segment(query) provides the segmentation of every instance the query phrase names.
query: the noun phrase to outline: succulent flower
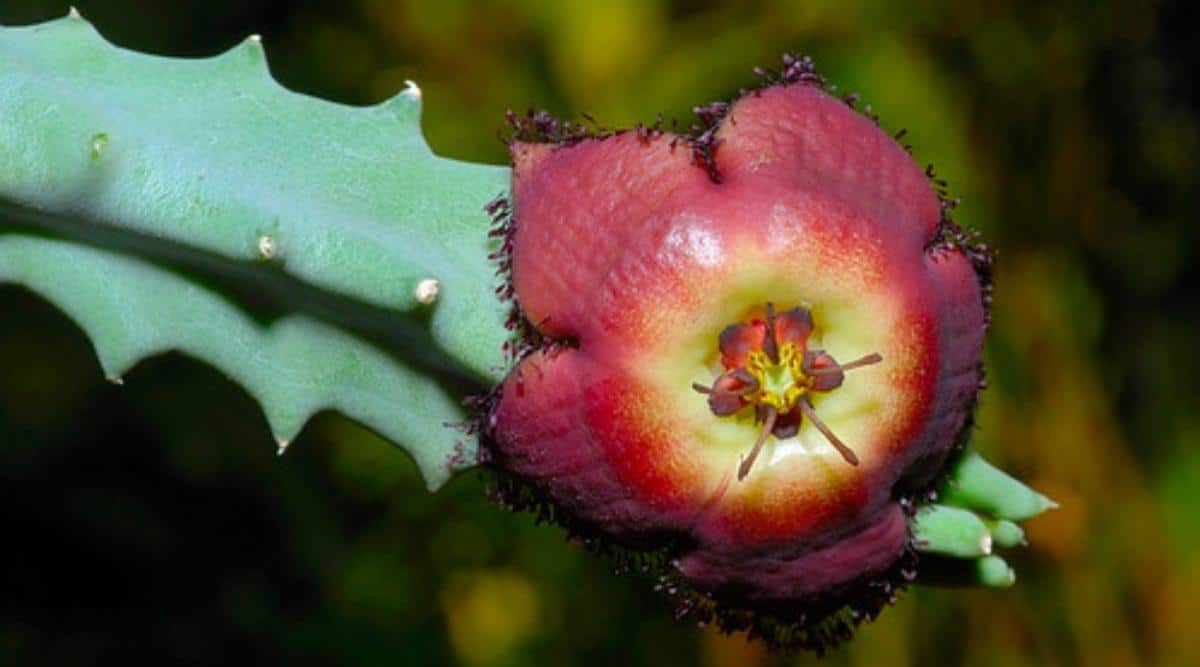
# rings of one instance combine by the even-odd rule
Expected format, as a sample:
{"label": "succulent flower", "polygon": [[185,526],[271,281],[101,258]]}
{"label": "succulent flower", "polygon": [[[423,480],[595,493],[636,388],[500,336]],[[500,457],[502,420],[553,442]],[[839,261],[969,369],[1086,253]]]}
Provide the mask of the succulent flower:
{"label": "succulent flower", "polygon": [[902,146],[844,100],[829,95],[808,61],[790,58],[765,87],[697,111],[706,122],[690,139],[644,126],[636,131],[590,133],[539,115],[517,120],[511,208],[497,204],[506,221],[502,256],[526,345],[490,404],[484,431],[488,462],[574,530],[609,546],[663,554],[668,586],[688,590],[688,604],[729,627],[786,628],[800,644],[822,644],[822,624],[846,608],[870,616],[888,598],[911,549],[906,512],[936,480],[968,428],[982,379],[981,350],[986,324],[986,258],[946,216],[946,201]]}

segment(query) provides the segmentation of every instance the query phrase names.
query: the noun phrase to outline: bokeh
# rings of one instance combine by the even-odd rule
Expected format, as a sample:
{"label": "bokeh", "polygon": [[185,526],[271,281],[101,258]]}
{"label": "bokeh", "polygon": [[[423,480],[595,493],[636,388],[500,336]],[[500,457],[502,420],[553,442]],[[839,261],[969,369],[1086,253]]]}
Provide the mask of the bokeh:
{"label": "bokeh", "polygon": [[[1059,501],[1061,508],[1029,523],[1030,546],[1014,559],[1019,584],[1008,591],[916,589],[824,662],[830,665],[1200,665],[1200,307],[1198,54],[1194,5],[1127,0],[1063,0],[1052,2],[797,1],[720,3],[657,0],[434,2],[277,0],[78,0],[79,9],[112,41],[139,50],[182,56],[210,55],[261,32],[274,76],[293,89],[348,103],[378,103],[415,79],[425,92],[424,126],[435,151],[461,159],[502,163],[506,152],[497,137],[506,108],[540,107],[574,119],[586,111],[606,125],[627,126],[662,114],[688,124],[692,107],[753,84],[752,66],[773,64],[784,51],[803,51],[845,92],[859,91],[891,132],[906,127],[918,161],[933,164],[964,202],[956,215],[999,250],[994,325],[987,348],[991,385],[982,402],[976,447]],[[0,289],[0,664],[91,665],[134,661],[213,664],[234,660],[303,665],[803,665],[816,658],[769,656],[758,645],[671,620],[667,606],[637,576],[624,576],[531,517],[504,513],[485,498],[480,476],[468,473],[428,495],[406,455],[338,416],[322,415],[279,460],[263,419],[248,395],[210,369],[174,354],[143,363],[118,387],[105,384],[84,335],[54,308],[21,289]],[[2,0],[0,23],[27,23],[63,15],[66,4],[40,0]]]}

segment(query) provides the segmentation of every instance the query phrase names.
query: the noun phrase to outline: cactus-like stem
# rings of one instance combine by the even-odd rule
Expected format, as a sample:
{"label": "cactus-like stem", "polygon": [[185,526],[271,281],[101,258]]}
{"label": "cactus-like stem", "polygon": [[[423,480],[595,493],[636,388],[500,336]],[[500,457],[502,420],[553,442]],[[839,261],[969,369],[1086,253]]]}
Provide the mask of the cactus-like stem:
{"label": "cactus-like stem", "polygon": [[[224,371],[259,399],[282,452],[313,413],[330,407],[352,417],[405,447],[416,459],[432,488],[475,460],[473,439],[444,425],[465,419],[457,401],[466,387],[481,388],[495,380],[503,358],[505,308],[496,299],[486,203],[509,189],[506,167],[463,163],[433,155],[420,133],[421,91],[413,84],[378,107],[353,108],[289,92],[270,78],[261,41],[253,37],[217,57],[196,60],[161,58],[109,45],[76,11],[63,19],[29,27],[0,29],[0,281],[21,284],[53,301],[88,332],[109,378],[117,381],[140,359],[170,350],[183,351]],[[230,293],[231,286],[277,307],[272,324],[260,325]]]}
{"label": "cactus-like stem", "polygon": [[942,505],[928,505],[919,509],[912,523],[914,546],[918,551],[959,558],[974,558],[991,555],[993,547],[993,538],[983,520],[969,511]]}
{"label": "cactus-like stem", "polygon": [[940,490],[940,498],[943,503],[988,514],[995,518],[1013,521],[1022,521],[1033,517],[1048,509],[1057,507],[1056,503],[989,463],[976,453],[968,451],[953,466],[946,481]]}

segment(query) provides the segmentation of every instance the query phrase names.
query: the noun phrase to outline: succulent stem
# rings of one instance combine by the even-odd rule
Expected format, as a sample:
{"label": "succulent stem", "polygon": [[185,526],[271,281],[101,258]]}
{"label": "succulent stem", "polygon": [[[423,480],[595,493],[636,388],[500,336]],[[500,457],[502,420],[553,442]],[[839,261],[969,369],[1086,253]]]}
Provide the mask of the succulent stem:
{"label": "succulent stem", "polygon": [[1048,509],[1056,508],[1057,504],[989,463],[976,453],[968,451],[952,467],[947,479],[939,491],[939,497],[944,503],[985,513],[997,518],[1012,521],[1023,521],[1038,515]]}

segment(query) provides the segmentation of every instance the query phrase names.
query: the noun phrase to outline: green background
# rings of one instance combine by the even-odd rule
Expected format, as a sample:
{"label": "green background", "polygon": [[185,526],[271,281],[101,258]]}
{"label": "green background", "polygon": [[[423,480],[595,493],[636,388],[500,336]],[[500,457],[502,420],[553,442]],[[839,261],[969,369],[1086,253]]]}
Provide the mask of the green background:
{"label": "green background", "polygon": [[[293,89],[347,103],[378,103],[413,78],[424,88],[426,134],[441,155],[491,163],[507,159],[498,135],[506,108],[543,107],[569,117],[588,111],[605,125],[626,126],[663,114],[689,123],[690,108],[753,84],[752,66],[774,64],[782,51],[807,52],[843,91],[859,91],[890,131],[906,127],[918,161],[934,163],[964,202],[957,215],[999,249],[994,328],[988,344],[991,386],[983,399],[977,447],[1063,505],[1028,525],[1031,546],[1014,559],[1019,585],[1008,591],[915,590],[825,664],[878,665],[1200,665],[1200,520],[1200,375],[1197,217],[1200,134],[1195,10],[1188,3],[1106,2],[1009,3],[749,2],[736,5],[628,0],[601,2],[302,2],[79,2],[80,9],[109,39],[131,48],[169,55],[210,55],[261,32],[274,75]],[[109,664],[137,659],[208,664],[235,659],[291,664],[634,665],[725,665],[810,664],[814,657],[769,657],[758,646],[675,622],[647,584],[565,542],[559,530],[495,508],[477,474],[464,475],[430,496],[406,456],[340,417],[319,417],[280,460],[258,409],[242,391],[208,368],[174,355],[144,363],[119,388],[104,383],[86,338],[52,307],[18,288],[3,287],[0,307],[0,664]],[[0,23],[27,23],[65,14],[60,2],[3,0]]]}

